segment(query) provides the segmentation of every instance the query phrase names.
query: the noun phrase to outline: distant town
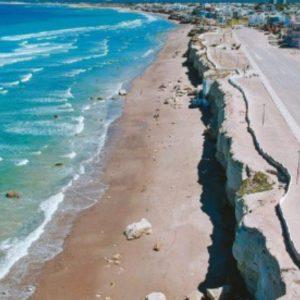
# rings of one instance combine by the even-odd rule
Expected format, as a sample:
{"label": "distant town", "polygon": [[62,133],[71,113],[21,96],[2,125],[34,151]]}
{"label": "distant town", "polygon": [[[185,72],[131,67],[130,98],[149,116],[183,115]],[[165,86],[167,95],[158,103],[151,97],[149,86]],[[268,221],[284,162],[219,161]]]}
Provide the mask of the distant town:
{"label": "distant town", "polygon": [[220,26],[225,26],[247,25],[253,27],[259,28],[275,36],[273,41],[283,46],[300,48],[300,4],[289,4],[286,0],[278,1],[274,0],[267,4],[242,4],[238,3],[224,4],[182,4],[178,3],[172,4],[153,3],[139,4],[134,5],[134,9],[157,13],[168,14],[170,19],[179,21],[181,23],[189,23],[201,25]]}

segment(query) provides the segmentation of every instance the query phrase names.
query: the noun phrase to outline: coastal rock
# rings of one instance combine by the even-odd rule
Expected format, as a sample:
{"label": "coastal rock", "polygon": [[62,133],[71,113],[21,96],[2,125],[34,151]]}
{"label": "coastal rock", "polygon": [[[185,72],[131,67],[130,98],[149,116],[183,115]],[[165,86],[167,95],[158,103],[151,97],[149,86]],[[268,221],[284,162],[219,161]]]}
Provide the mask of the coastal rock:
{"label": "coastal rock", "polygon": [[186,300],[201,300],[203,296],[203,295],[200,291],[196,290],[192,292],[186,297]]}
{"label": "coastal rock", "polygon": [[221,300],[230,299],[228,298],[230,291],[230,286],[226,285],[223,286],[218,288],[212,289],[207,289],[207,295],[208,299],[213,300]]}
{"label": "coastal rock", "polygon": [[6,198],[20,198],[20,194],[18,192],[14,191],[8,191],[6,194]]}
{"label": "coastal rock", "polygon": [[127,95],[127,91],[124,89],[120,89],[119,91],[119,95],[122,96],[123,96]]}
{"label": "coastal rock", "polygon": [[145,300],[166,300],[166,297],[163,293],[159,292],[153,292],[146,296]]}
{"label": "coastal rock", "polygon": [[128,240],[137,239],[141,237],[142,235],[146,234],[150,234],[152,231],[152,226],[150,222],[147,219],[143,218],[138,222],[134,223],[133,223],[127,226],[124,233],[126,237]]}

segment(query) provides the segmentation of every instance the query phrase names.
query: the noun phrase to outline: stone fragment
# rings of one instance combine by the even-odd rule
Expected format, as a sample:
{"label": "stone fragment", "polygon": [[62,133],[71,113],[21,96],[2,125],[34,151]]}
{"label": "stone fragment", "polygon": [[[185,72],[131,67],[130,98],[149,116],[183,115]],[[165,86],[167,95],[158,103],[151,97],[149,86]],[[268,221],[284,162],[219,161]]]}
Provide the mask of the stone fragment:
{"label": "stone fragment", "polygon": [[161,248],[161,244],[159,243],[157,243],[153,246],[153,250],[157,252],[159,252]]}
{"label": "stone fragment", "polygon": [[145,299],[146,300],[166,300],[166,296],[163,293],[159,292],[155,292],[148,294]]}
{"label": "stone fragment", "polygon": [[126,237],[128,240],[137,239],[141,237],[142,235],[146,234],[150,234],[152,231],[152,226],[150,222],[147,219],[143,218],[138,222],[134,223],[133,223],[127,226],[124,233]]}
{"label": "stone fragment", "polygon": [[228,299],[229,300],[230,286],[228,285],[224,285],[224,286],[217,288],[211,289],[207,289],[207,295],[208,299],[213,300],[224,300]]}
{"label": "stone fragment", "polygon": [[124,89],[120,89],[119,91],[119,95],[122,96],[123,96],[127,95],[127,91]]}
{"label": "stone fragment", "polygon": [[186,297],[186,299],[184,300],[201,300],[203,298],[203,294],[200,291],[196,290],[192,292]]}
{"label": "stone fragment", "polygon": [[120,260],[121,258],[121,254],[119,253],[117,253],[113,255],[113,259],[116,260]]}
{"label": "stone fragment", "polygon": [[159,117],[159,113],[157,111],[153,116],[153,117],[156,121]]}

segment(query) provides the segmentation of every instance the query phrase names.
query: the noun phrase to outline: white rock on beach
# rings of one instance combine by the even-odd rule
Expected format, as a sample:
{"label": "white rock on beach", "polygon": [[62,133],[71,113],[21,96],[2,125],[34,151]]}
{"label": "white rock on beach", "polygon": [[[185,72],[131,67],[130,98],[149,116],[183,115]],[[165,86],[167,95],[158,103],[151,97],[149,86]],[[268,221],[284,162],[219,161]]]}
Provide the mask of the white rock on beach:
{"label": "white rock on beach", "polygon": [[200,291],[196,290],[195,290],[186,297],[186,300],[201,300],[203,298],[203,294]]}
{"label": "white rock on beach", "polygon": [[152,226],[150,222],[147,219],[143,218],[138,222],[134,223],[133,223],[127,226],[124,233],[125,233],[127,239],[129,240],[136,239],[140,238],[143,234],[150,234],[152,231]]}
{"label": "white rock on beach", "polygon": [[122,96],[123,96],[127,95],[127,91],[124,89],[120,89],[119,91],[119,95]]}
{"label": "white rock on beach", "polygon": [[207,293],[208,299],[213,300],[223,300],[228,299],[228,295],[230,291],[230,286],[226,285],[223,286],[218,288],[212,289],[207,289]]}
{"label": "white rock on beach", "polygon": [[160,292],[153,292],[146,296],[145,300],[166,300],[166,298],[164,294]]}

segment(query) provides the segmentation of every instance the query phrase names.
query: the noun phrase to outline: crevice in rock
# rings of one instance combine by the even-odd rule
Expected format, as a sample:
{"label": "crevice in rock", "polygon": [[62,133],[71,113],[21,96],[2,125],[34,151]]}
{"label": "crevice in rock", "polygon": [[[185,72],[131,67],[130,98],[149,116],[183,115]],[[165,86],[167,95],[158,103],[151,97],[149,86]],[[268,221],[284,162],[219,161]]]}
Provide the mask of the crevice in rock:
{"label": "crevice in rock", "polygon": [[[229,202],[226,195],[226,176],[224,170],[216,157],[216,141],[209,133],[208,129],[204,134],[203,151],[202,156],[198,165],[198,181],[202,188],[202,192],[199,200],[201,205],[201,210],[208,215],[213,226],[213,230],[211,234],[212,244],[208,247],[209,259],[209,265],[205,280],[199,284],[198,289],[203,293],[210,288],[217,288],[228,284],[233,288],[229,299],[250,299],[244,282],[238,270],[236,261],[233,256],[232,249],[234,241],[236,224],[235,217],[234,208],[228,204]],[[187,61],[184,65],[187,67],[190,81],[196,88],[201,83],[201,79],[197,71],[191,63]],[[208,127],[212,118],[212,114],[209,106],[203,106],[199,109],[202,123]]]}

